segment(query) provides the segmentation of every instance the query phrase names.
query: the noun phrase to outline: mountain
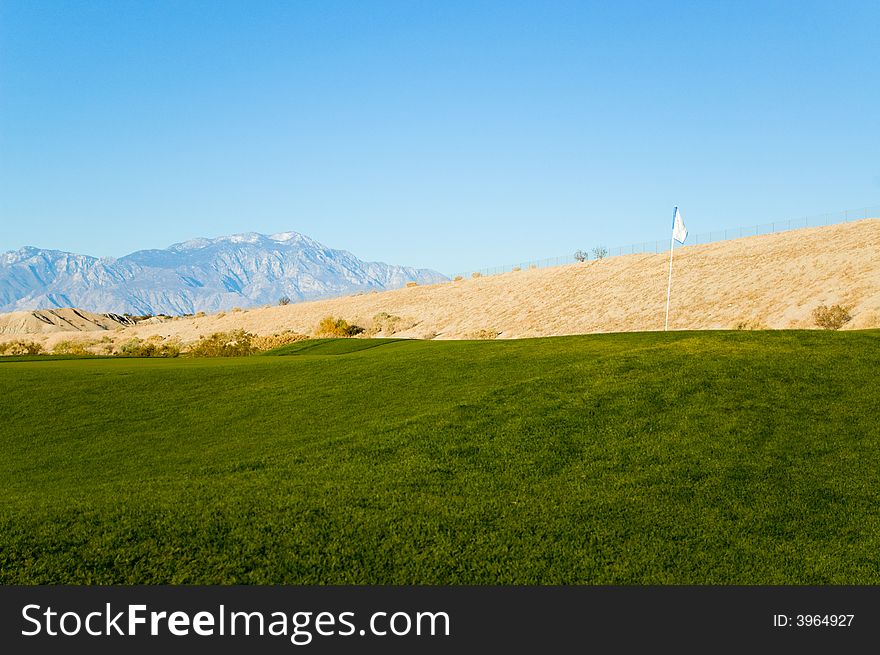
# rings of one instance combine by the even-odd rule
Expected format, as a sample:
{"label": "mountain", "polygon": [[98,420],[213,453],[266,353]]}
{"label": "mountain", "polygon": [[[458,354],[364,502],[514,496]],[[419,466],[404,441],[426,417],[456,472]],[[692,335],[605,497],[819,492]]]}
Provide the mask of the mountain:
{"label": "mountain", "polygon": [[186,241],[162,250],[142,250],[115,260],[65,252],[27,247],[0,255],[0,312],[68,307],[77,307],[96,312],[143,314],[184,314],[276,303],[283,295],[295,302],[375,290],[380,291],[404,286],[408,281],[423,284],[444,281],[446,277],[436,271],[362,261],[347,251],[331,249],[297,232],[286,232],[269,236],[253,233]]}

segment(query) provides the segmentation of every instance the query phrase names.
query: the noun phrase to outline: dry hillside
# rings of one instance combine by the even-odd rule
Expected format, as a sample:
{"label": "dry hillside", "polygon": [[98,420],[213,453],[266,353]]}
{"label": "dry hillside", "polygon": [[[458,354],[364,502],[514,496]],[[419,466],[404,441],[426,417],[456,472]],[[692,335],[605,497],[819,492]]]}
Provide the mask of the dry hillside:
{"label": "dry hillside", "polygon": [[[117,343],[136,337],[176,337],[186,343],[215,332],[240,328],[261,335],[290,331],[310,334],[323,317],[331,315],[368,328],[380,312],[399,318],[393,327],[395,336],[422,338],[513,338],[603,332],[657,330],[663,328],[669,254],[637,254],[551,268],[527,270],[487,277],[283,306],[268,307],[192,318],[155,319],[148,325],[96,327]],[[880,327],[880,218],[681,248],[676,251],[670,329],[791,328],[814,328],[810,312],[819,304],[847,304],[853,317],[846,329]],[[17,313],[0,316],[0,334],[39,341],[49,348],[60,339],[95,339],[96,332],[48,331]]]}

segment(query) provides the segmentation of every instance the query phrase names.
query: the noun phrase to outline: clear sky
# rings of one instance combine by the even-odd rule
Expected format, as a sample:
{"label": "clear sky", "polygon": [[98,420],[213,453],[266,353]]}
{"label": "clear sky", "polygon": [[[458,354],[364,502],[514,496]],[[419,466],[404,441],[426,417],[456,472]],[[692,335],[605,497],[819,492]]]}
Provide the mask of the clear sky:
{"label": "clear sky", "polygon": [[668,238],[672,207],[679,204],[691,233],[880,204],[880,2],[495,2],[415,1],[65,2],[1,0],[0,16],[0,251],[33,245],[101,256],[159,247],[198,236],[295,230],[366,259],[430,267],[449,273],[572,252],[576,249]]}

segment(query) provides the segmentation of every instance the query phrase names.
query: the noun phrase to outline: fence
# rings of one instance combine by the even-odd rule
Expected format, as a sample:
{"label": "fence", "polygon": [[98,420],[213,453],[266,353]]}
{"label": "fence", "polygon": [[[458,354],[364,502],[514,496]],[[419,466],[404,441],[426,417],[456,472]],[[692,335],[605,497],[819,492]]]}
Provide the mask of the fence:
{"label": "fence", "polygon": [[[718,230],[688,236],[688,245],[700,245],[749,236],[753,236],[860,220],[872,217],[880,216],[880,206],[858,209],[785,220],[751,226]],[[456,277],[474,277],[494,275],[519,270],[550,267],[605,257],[647,253],[659,254],[668,251],[670,246],[670,239],[666,239],[633,244],[606,249],[605,254],[600,257],[592,251],[581,251],[583,258],[577,258],[575,253],[542,259],[460,273]]]}

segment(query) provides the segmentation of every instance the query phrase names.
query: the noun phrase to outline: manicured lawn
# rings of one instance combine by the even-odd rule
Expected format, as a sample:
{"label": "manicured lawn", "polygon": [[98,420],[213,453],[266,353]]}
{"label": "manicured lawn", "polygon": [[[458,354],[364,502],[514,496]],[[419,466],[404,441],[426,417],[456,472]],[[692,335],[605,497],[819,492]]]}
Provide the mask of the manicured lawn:
{"label": "manicured lawn", "polygon": [[296,343],[275,355],[232,359],[85,359],[2,362],[0,369],[0,583],[493,583],[520,584],[880,583],[880,332],[695,332],[605,335],[510,341],[450,342],[346,340]]}

